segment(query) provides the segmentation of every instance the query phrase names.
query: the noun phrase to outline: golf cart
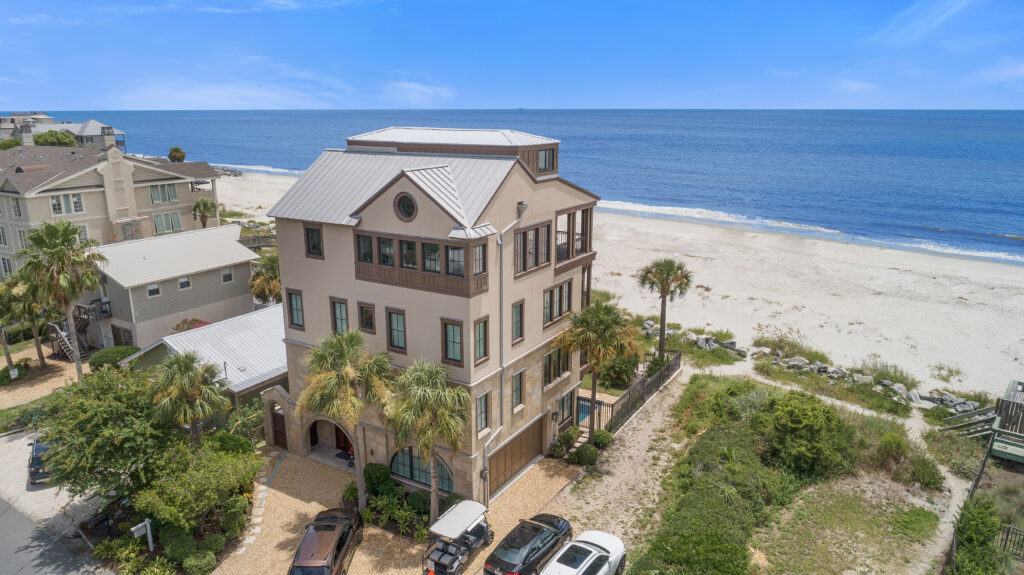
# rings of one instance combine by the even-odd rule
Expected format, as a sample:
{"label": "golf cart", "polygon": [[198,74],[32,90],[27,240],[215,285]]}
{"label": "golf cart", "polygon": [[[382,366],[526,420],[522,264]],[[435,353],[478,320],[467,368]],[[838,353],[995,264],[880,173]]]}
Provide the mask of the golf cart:
{"label": "golf cart", "polygon": [[430,527],[432,538],[423,557],[423,575],[461,575],[469,561],[470,556],[479,548],[490,544],[494,538],[494,533],[490,528],[484,515],[487,507],[475,501],[465,500],[451,507]]}

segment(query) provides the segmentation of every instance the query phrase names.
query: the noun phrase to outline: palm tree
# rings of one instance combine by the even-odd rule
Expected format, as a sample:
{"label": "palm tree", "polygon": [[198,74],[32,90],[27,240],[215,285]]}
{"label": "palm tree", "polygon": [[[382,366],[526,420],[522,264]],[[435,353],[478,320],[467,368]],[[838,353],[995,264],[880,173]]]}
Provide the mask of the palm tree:
{"label": "palm tree", "polygon": [[635,277],[641,286],[659,294],[661,301],[659,341],[658,348],[659,357],[664,357],[665,347],[667,303],[685,295],[692,283],[692,274],[683,263],[672,259],[666,258],[653,261],[639,270]]}
{"label": "palm tree", "polygon": [[194,203],[192,208],[193,218],[200,221],[202,228],[206,228],[208,219],[208,218],[217,216],[217,205],[213,200],[207,197],[199,197]]}
{"label": "palm tree", "polygon": [[[301,411],[322,415],[339,421],[358,432],[358,423],[367,404],[384,407],[389,404],[392,392],[391,385],[391,357],[386,353],[371,354],[366,350],[361,334],[355,330],[342,334],[333,333],[321,339],[310,352],[306,360],[308,371],[298,405]],[[359,510],[366,508],[366,492],[363,470],[363,463],[358,447],[354,449]]]}
{"label": "palm tree", "polygon": [[93,248],[99,244],[93,239],[81,239],[78,226],[66,221],[61,220],[53,223],[44,222],[41,226],[30,231],[26,237],[27,248],[18,251],[17,256],[25,258],[22,268],[24,276],[38,291],[38,297],[48,305],[64,311],[68,327],[67,331],[78,378],[83,372],[77,334],[72,313],[73,307],[81,298],[86,290],[97,289],[99,282],[98,266],[107,259]]}
{"label": "palm tree", "polygon": [[180,163],[185,161],[186,153],[179,146],[175,146],[169,149],[168,157],[169,161],[173,163]]}
{"label": "palm tree", "polygon": [[200,422],[229,407],[231,402],[224,392],[227,381],[220,376],[220,367],[210,363],[203,363],[197,352],[188,352],[169,356],[158,366],[154,386],[156,407],[154,418],[161,421],[170,422],[189,427],[192,438],[198,444],[201,440]]}
{"label": "palm tree", "polygon": [[20,321],[29,323],[32,333],[40,366],[45,367],[46,363],[39,333],[39,322],[44,317],[45,311],[44,303],[39,295],[39,290],[33,289],[33,285],[21,277],[16,277],[10,289],[14,297],[11,310],[12,316]]}
{"label": "palm tree", "polygon": [[630,324],[627,315],[617,307],[603,303],[597,303],[570,314],[568,329],[560,334],[556,341],[559,346],[571,352],[580,352],[585,353],[591,368],[591,416],[589,420],[589,442],[594,441],[596,396],[601,366],[610,358],[618,355],[631,356],[638,356],[643,352],[636,340],[640,334],[638,329]]}
{"label": "palm tree", "polygon": [[461,446],[465,428],[471,418],[470,408],[471,398],[466,388],[447,385],[448,370],[445,366],[426,361],[417,361],[397,378],[390,418],[391,425],[396,433],[396,441],[400,444],[415,441],[421,462],[430,461],[430,524],[435,523],[438,513],[438,476],[435,449],[438,444],[445,444],[457,452]]}
{"label": "palm tree", "polygon": [[253,270],[249,280],[250,291],[256,299],[263,303],[277,303],[281,301],[281,288],[279,262],[278,253],[264,253]]}
{"label": "palm tree", "polygon": [[13,319],[14,314],[13,310],[15,303],[15,299],[10,286],[6,281],[0,285],[0,342],[2,345],[8,369],[13,369],[14,365],[10,350],[6,328],[6,324]]}

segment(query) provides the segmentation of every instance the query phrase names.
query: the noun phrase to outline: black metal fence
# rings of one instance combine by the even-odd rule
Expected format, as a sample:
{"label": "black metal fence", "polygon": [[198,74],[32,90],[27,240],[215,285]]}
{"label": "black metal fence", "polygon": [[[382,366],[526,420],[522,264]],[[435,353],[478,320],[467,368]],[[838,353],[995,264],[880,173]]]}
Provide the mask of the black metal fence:
{"label": "black metal fence", "polygon": [[681,362],[681,352],[668,350],[668,360],[656,373],[644,375],[625,392],[613,403],[609,404],[599,400],[594,408],[590,406],[590,397],[579,396],[577,408],[584,413],[589,412],[588,416],[578,418],[580,427],[583,428],[589,425],[588,417],[596,417],[595,428],[603,428],[614,433],[659,390],[670,380],[672,375],[679,369]]}
{"label": "black metal fence", "polygon": [[1011,525],[1004,525],[1000,534],[997,539],[997,547],[1015,556],[1019,559],[1024,560],[1024,530]]}

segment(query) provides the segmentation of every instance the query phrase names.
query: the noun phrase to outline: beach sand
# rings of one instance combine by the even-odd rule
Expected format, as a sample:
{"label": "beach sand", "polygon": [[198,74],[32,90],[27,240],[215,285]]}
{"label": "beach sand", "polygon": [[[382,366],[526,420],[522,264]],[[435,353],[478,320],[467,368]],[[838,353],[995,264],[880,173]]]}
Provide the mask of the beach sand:
{"label": "beach sand", "polygon": [[[620,304],[634,313],[657,314],[659,305],[657,297],[640,289],[631,275],[646,262],[663,257],[679,258],[692,270],[694,287],[684,298],[669,304],[668,320],[687,327],[708,325],[733,330],[742,346],[749,345],[759,325],[800,331],[812,346],[825,350],[837,362],[847,366],[875,353],[885,361],[898,363],[923,382],[924,390],[942,386],[1002,394],[1011,378],[1024,378],[1024,266],[832,241],[730,226],[636,217],[600,211],[595,218],[595,247],[599,253],[595,265],[594,288],[610,290],[620,297]],[[290,176],[244,172],[243,176],[218,179],[218,199],[228,207],[261,217],[297,178]],[[931,366],[941,364],[961,369],[962,381],[943,382],[931,377]]]}

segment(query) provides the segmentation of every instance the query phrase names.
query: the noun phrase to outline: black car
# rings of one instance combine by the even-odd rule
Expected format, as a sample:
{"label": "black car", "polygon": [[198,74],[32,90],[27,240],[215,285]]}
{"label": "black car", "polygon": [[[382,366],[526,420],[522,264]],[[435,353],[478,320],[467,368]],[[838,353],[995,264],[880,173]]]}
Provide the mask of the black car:
{"label": "black car", "polygon": [[548,514],[539,514],[528,520],[523,520],[506,536],[486,559],[484,571],[486,575],[534,575],[541,570],[562,545],[572,537],[571,524],[563,518]]}
{"label": "black car", "polygon": [[43,460],[43,456],[50,448],[49,444],[35,440],[31,445],[31,451],[28,465],[29,471],[29,484],[36,484],[47,480],[52,473],[47,469]]}

